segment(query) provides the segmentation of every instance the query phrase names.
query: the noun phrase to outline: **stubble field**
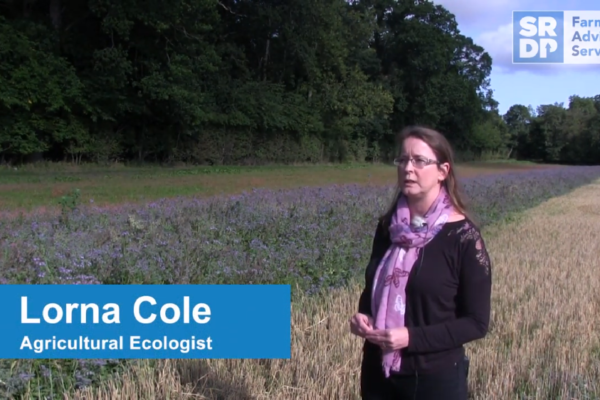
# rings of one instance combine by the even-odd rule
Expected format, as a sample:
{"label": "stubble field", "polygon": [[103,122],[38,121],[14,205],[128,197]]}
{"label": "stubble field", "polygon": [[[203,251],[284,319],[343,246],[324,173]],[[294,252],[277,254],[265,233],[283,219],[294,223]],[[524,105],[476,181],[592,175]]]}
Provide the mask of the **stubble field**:
{"label": "stubble field", "polygon": [[[117,362],[113,360],[99,360],[95,363],[15,362],[3,371],[0,363],[0,391],[18,398],[118,399],[357,399],[361,341],[348,333],[348,318],[355,312],[376,218],[390,199],[390,187],[374,186],[343,186],[258,192],[219,201],[175,199],[136,207],[73,210],[66,216],[31,215],[20,219],[9,218],[0,221],[0,283],[185,283],[204,282],[229,283],[294,283],[292,360]],[[469,378],[472,399],[599,399],[600,395],[600,336],[596,328],[600,320],[600,303],[598,227],[600,223],[600,167],[579,167],[499,175],[483,174],[462,179],[464,188],[482,226],[493,263],[493,312],[490,332],[484,340],[468,345],[473,367]]]}

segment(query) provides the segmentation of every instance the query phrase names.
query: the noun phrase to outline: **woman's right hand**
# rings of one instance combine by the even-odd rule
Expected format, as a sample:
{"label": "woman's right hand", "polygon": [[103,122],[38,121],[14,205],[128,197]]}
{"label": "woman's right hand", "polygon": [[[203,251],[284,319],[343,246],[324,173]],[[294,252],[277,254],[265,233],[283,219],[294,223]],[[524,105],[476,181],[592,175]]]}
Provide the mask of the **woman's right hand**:
{"label": "woman's right hand", "polygon": [[370,332],[374,329],[372,317],[361,313],[356,313],[350,320],[350,327],[351,333],[360,337],[365,338],[366,334]]}

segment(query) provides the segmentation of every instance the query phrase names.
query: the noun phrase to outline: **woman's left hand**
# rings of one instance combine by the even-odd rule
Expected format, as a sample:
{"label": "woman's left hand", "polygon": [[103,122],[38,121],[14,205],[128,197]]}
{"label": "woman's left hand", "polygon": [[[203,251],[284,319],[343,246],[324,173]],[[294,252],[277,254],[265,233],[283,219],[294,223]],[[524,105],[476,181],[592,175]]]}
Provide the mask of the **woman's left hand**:
{"label": "woman's left hand", "polygon": [[407,347],[409,343],[409,336],[407,328],[401,327],[402,328],[387,329],[373,330],[366,334],[365,339],[380,346],[384,350],[398,350]]}

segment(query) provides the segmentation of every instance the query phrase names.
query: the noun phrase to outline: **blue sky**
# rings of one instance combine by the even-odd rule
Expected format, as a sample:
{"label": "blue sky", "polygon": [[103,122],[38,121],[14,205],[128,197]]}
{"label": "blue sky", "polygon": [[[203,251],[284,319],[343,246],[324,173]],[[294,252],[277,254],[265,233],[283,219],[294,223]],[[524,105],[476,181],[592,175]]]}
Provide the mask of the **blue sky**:
{"label": "blue sky", "polygon": [[600,65],[512,65],[512,11],[543,10],[600,10],[600,0],[432,0],[437,4],[441,4],[455,15],[461,32],[486,49],[493,58],[493,68],[491,76],[491,84],[495,98],[499,103],[499,111],[503,115],[513,103],[536,107],[542,104],[564,103],[567,107],[570,95],[591,96],[600,94]]}

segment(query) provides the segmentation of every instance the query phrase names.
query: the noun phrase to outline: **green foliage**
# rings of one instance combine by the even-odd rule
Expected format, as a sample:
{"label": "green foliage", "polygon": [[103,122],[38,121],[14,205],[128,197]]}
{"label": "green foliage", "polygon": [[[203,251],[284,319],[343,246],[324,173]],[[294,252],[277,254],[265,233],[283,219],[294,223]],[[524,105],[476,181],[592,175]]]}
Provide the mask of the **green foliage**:
{"label": "green foliage", "polygon": [[513,105],[503,117],[508,129],[511,145],[517,149],[515,156],[521,159],[532,159],[550,163],[585,164],[600,164],[600,96],[585,98],[578,96],[571,96],[568,109],[561,104],[551,104],[539,106],[534,114],[531,109],[521,105]]}
{"label": "green foliage", "polygon": [[58,201],[61,209],[61,213],[59,221],[64,224],[69,225],[70,215],[77,210],[81,202],[80,198],[81,194],[79,189],[74,189],[71,193],[63,196]]}
{"label": "green foliage", "polygon": [[574,98],[567,111],[559,105],[542,105],[534,116],[532,110],[516,104],[504,117],[499,115],[490,85],[492,60],[486,50],[461,33],[453,13],[429,1],[356,0],[220,1],[201,0],[140,3],[130,0],[86,0],[82,2],[14,0],[0,8],[0,161],[15,164],[40,159],[107,164],[116,161],[206,164],[257,164],[310,162],[389,161],[394,151],[394,133],[409,124],[425,124],[445,133],[459,153],[482,159],[491,154],[556,162],[591,163],[598,159],[598,121],[599,99]]}
{"label": "green foliage", "polygon": [[76,210],[80,203],[80,189],[74,189],[70,194],[62,196],[59,201],[63,214]]}
{"label": "green foliage", "polygon": [[74,67],[66,60],[52,52],[55,46],[53,42],[54,34],[42,25],[24,20],[9,21],[0,14],[0,101],[0,154],[25,155],[49,150],[53,145],[63,145],[67,151],[68,146],[84,143],[87,137],[87,131],[82,125],[80,119],[85,109],[85,100],[83,94],[83,86]]}
{"label": "green foliage", "polygon": [[381,160],[391,157],[394,131],[408,123],[425,123],[446,132],[457,142],[469,143],[468,136],[474,132],[485,106],[491,59],[484,50],[460,34],[452,13],[429,2],[390,1],[294,0],[285,2],[215,1],[202,0],[140,3],[129,0],[89,0],[81,2],[54,1],[50,4],[23,0],[15,0],[0,8],[0,161],[14,163],[42,157],[51,160],[65,159],[77,163],[123,161],[210,164],[248,164],[331,161],[336,162]]}

